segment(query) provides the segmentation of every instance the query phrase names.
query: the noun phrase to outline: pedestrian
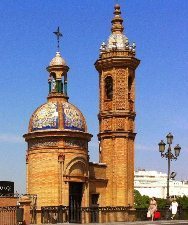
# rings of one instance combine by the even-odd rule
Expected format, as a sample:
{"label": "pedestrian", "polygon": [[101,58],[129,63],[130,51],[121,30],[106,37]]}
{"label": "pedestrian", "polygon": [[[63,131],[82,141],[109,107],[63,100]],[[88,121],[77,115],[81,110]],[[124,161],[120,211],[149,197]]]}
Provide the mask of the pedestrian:
{"label": "pedestrian", "polygon": [[155,212],[157,211],[157,205],[156,198],[154,197],[152,197],[150,201],[149,208],[149,210],[151,215],[151,219],[153,222]]}
{"label": "pedestrian", "polygon": [[173,199],[172,203],[171,204],[170,209],[172,213],[171,219],[173,220],[177,212],[178,206],[178,204],[176,200],[177,199]]}

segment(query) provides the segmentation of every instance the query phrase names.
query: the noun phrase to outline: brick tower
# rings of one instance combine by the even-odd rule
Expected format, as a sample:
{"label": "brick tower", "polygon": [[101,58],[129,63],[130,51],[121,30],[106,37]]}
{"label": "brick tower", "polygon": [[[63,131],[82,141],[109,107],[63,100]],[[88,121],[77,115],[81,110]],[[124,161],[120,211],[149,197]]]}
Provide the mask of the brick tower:
{"label": "brick tower", "polygon": [[100,105],[98,117],[99,121],[99,132],[98,137],[100,144],[99,152],[100,158],[100,163],[104,163],[107,165],[106,172],[107,183],[105,201],[103,201],[104,206],[111,206],[116,207],[118,206],[133,207],[134,199],[133,193],[134,189],[134,142],[136,133],[135,132],[135,91],[135,71],[140,62],[135,56],[135,42],[130,46],[128,39],[124,34],[123,20],[121,16],[120,6],[115,4],[114,17],[111,22],[112,23],[111,34],[106,43],[102,43],[100,50],[100,55],[98,60],[96,61],[95,66],[99,74],[100,101],[99,105]]}

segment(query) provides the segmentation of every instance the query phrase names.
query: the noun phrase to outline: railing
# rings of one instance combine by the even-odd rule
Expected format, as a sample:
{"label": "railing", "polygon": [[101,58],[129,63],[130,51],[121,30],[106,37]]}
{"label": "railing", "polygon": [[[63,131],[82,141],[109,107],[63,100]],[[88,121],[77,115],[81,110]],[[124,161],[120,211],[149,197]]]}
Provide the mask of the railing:
{"label": "railing", "polygon": [[[108,222],[112,219],[114,218],[113,215],[115,213],[119,213],[124,216],[125,216],[129,209],[129,207],[102,207],[95,206],[91,207],[83,207],[76,211],[80,214],[80,215],[74,215],[75,217],[73,218],[78,218],[78,220],[79,220],[79,216],[81,215],[82,219],[86,217],[88,217],[89,221],[87,222],[91,223]],[[67,206],[50,206],[46,207],[41,207],[41,210],[30,211],[33,213],[33,218],[36,218],[37,214],[41,214],[41,223],[44,224],[53,224],[70,222],[71,220],[71,215],[70,208]],[[147,213],[147,209],[137,209],[133,212],[135,213],[135,218],[137,221],[141,221],[148,220],[147,216],[146,218]],[[175,219],[182,220],[188,220],[188,207],[187,209],[183,209],[179,210],[175,218]],[[170,209],[160,209],[157,211],[160,211],[162,220],[166,220],[170,219],[171,215],[171,211],[168,210]],[[31,221],[31,224],[36,224],[36,220]],[[76,222],[82,222],[80,221],[79,221]],[[99,220],[102,219],[102,221]],[[123,216],[122,219],[124,218]]]}
{"label": "railing", "polygon": [[41,207],[41,211],[34,211],[37,213],[41,213],[41,223],[43,224],[47,224],[51,223],[53,224],[58,223],[75,222],[79,223],[81,222],[81,218],[83,219],[87,213],[88,217],[89,215],[89,222],[92,223],[98,223],[99,221],[99,215],[103,218],[110,217],[112,213],[117,212],[126,212],[130,208],[128,207],[101,207],[96,206],[88,207],[83,207],[79,208],[71,209],[67,206],[49,206],[47,207]]}
{"label": "railing", "polygon": [[68,222],[68,217],[69,207],[65,206],[50,206],[46,207],[41,207],[41,223],[43,224],[47,223],[45,224],[52,223],[61,223]]}
{"label": "railing", "polygon": [[17,223],[16,217],[16,213],[17,207],[15,206],[10,206],[6,207],[0,207],[0,224],[3,225],[16,225]]}

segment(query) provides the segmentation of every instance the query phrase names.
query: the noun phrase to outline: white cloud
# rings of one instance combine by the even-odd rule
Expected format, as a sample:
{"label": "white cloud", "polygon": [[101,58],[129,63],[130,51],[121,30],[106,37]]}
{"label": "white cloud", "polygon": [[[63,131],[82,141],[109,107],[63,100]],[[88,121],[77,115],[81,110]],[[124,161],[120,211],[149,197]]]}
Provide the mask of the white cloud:
{"label": "white cloud", "polygon": [[23,140],[22,136],[20,136],[12,134],[0,134],[0,143],[23,143],[24,140]]}

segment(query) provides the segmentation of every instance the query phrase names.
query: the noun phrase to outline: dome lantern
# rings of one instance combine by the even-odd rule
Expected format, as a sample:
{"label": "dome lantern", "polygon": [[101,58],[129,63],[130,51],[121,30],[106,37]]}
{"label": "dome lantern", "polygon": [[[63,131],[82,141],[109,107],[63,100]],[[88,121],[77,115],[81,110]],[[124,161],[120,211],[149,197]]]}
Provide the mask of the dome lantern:
{"label": "dome lantern", "polygon": [[56,32],[52,32],[57,36],[57,51],[55,56],[51,61],[48,67],[47,66],[47,70],[49,73],[48,84],[49,82],[49,98],[53,97],[55,94],[55,96],[60,95],[65,96],[63,97],[68,98],[67,95],[67,72],[69,71],[69,67],[67,65],[65,61],[62,57],[59,50],[59,38],[63,35],[60,33],[59,26]]}
{"label": "dome lantern", "polygon": [[48,73],[49,71],[49,76],[48,80],[49,86],[49,96],[51,96],[54,94],[61,94],[67,97],[67,72],[69,71],[69,67],[67,66],[65,61],[61,56],[60,52],[56,52],[56,54],[55,56],[51,61],[48,67],[47,68]]}

